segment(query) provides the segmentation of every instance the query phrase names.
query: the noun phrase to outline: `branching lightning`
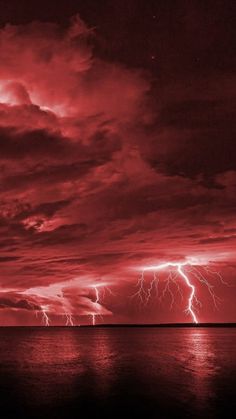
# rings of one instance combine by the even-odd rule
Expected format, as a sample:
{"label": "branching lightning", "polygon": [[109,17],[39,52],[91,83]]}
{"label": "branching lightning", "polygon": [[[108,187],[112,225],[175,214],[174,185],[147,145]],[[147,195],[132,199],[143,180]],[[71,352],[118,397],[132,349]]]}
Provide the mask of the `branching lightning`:
{"label": "branching lightning", "polygon": [[41,307],[42,309],[42,320],[44,325],[46,326],[50,326],[50,322],[49,318],[47,314],[48,308],[47,306],[43,306]]}
{"label": "branching lightning", "polygon": [[58,293],[60,300],[61,298],[63,308],[65,313],[65,325],[68,326],[74,326],[74,322],[73,319],[72,314],[68,308],[68,302],[66,305],[66,300],[64,296],[63,290],[61,290],[59,294]]}
{"label": "branching lightning", "polygon": [[[41,309],[36,312],[36,317],[38,313],[42,313],[42,321],[45,326],[50,326],[50,320],[49,315],[52,311],[51,301],[58,303],[59,301],[62,307],[62,310],[60,314],[61,316],[65,316],[65,326],[74,326],[74,322],[71,310],[71,305],[60,286],[62,284],[55,284],[48,287],[44,287],[32,288],[21,292],[21,294],[39,297],[43,298],[48,300],[50,298],[50,304],[40,304]],[[32,309],[34,309],[34,307],[31,303]]]}
{"label": "branching lightning", "polygon": [[74,326],[74,324],[72,314],[69,314],[65,313],[66,319],[66,326]]}
{"label": "branching lightning", "polygon": [[[170,299],[170,308],[173,307],[175,301],[174,286],[183,300],[183,293],[178,281],[178,277],[180,277],[189,289],[190,294],[187,300],[186,309],[185,308],[186,313],[190,315],[193,323],[198,323],[199,321],[196,313],[197,307],[202,305],[198,299],[196,293],[196,287],[194,284],[196,280],[206,286],[213,301],[215,308],[217,308],[221,300],[214,292],[214,286],[210,281],[211,278],[216,278],[223,284],[228,285],[223,279],[220,273],[212,269],[208,266],[203,265],[199,266],[196,262],[184,261],[186,262],[169,262],[151,266],[145,267],[142,271],[137,283],[138,290],[130,297],[134,298],[138,298],[141,305],[147,305],[152,297],[154,296],[158,298],[161,303],[164,297],[168,294]],[[166,276],[162,281],[162,286],[160,289],[160,278],[157,273],[160,271],[165,271],[169,271]],[[149,282],[146,280],[145,275],[148,271],[154,274]]]}
{"label": "branching lightning", "polygon": [[194,298],[196,298],[195,295],[195,286],[191,284],[191,283],[187,275],[183,272],[181,264],[178,264],[178,271],[179,273],[185,281],[189,288],[191,288],[190,297],[189,295],[188,301],[188,305],[186,309],[186,311],[190,313],[192,317],[194,323],[198,323],[198,320],[194,311],[193,302]]}
{"label": "branching lightning", "polygon": [[[88,275],[84,277],[78,277],[65,281],[55,283],[44,286],[39,286],[17,291],[19,295],[23,295],[34,312],[42,316],[42,321],[45,326],[51,326],[52,324],[50,317],[52,314],[54,318],[57,316],[64,320],[65,326],[75,326],[78,314],[76,310],[75,302],[73,293],[77,288],[80,291],[79,296],[81,302],[80,314],[84,316],[89,316],[89,324],[92,318],[92,324],[95,325],[97,317],[102,318],[103,315],[111,315],[112,313],[103,303],[107,296],[112,297],[116,295],[110,290],[108,281],[103,281],[93,278],[93,283]],[[82,283],[84,279],[84,285]]]}
{"label": "branching lightning", "polygon": [[[94,305],[95,303],[95,307],[96,309],[99,303],[99,291],[97,286],[92,287],[94,288],[95,294],[95,298]],[[91,314],[92,318],[92,323],[94,327],[96,323],[96,315],[98,314],[94,313],[93,313]]]}

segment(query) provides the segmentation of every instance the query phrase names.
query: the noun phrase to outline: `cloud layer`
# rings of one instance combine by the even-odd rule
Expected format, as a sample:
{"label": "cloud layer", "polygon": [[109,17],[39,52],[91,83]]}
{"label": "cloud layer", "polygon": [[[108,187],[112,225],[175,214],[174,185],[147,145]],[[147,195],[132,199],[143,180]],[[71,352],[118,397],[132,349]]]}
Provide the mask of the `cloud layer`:
{"label": "cloud layer", "polygon": [[[156,106],[151,77],[140,70],[129,69],[115,61],[110,62],[93,55],[94,34],[77,15],[66,29],[55,24],[35,22],[21,26],[6,25],[0,32],[0,162],[1,168],[0,207],[1,285],[3,294],[0,303],[5,312],[5,323],[26,322],[25,312],[45,311],[58,323],[63,322],[63,316],[70,314],[79,322],[93,315],[109,316],[110,321],[129,321],[142,319],[143,314],[136,313],[135,303],[128,300],[141,266],[164,260],[184,260],[189,257],[197,257],[220,264],[225,271],[227,261],[234,260],[236,226],[234,218],[236,171],[233,115],[224,95],[178,101],[169,91],[163,104]],[[169,319],[181,321],[186,318],[179,307]],[[146,314],[146,321],[156,320],[157,307],[153,307]],[[205,311],[204,320],[211,319],[211,312]],[[230,306],[224,319],[232,318]],[[29,323],[39,321],[31,317]]]}

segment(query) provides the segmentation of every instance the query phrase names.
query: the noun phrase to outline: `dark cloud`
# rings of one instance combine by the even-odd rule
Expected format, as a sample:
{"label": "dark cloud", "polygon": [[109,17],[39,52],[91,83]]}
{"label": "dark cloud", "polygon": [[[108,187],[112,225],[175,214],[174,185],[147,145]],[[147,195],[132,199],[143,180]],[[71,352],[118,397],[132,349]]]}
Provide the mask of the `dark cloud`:
{"label": "dark cloud", "polygon": [[213,237],[208,238],[200,240],[199,243],[200,244],[206,244],[217,243],[221,243],[232,240],[233,241],[235,240],[236,236],[236,235],[232,235],[232,236]]}
{"label": "dark cloud", "polygon": [[10,128],[4,128],[6,127],[0,129],[0,147],[1,159],[22,159],[34,157],[36,156],[37,160],[49,157],[49,158],[60,157],[68,155],[68,152],[71,153],[71,149],[70,144],[66,143],[66,139],[63,139],[58,135],[41,130],[36,130],[28,132],[18,132],[14,127]]}
{"label": "dark cloud", "polygon": [[235,161],[234,157],[236,153],[235,143],[236,127],[232,103],[225,101],[213,101],[199,100],[197,101],[178,102],[167,106],[162,109],[159,120],[161,129],[157,134],[156,143],[150,143],[151,147],[148,151],[148,160],[153,168],[157,170],[163,170],[171,175],[175,174],[192,178],[200,176],[204,179],[207,185],[207,180],[211,179],[214,185],[213,180],[216,174],[236,169]]}
{"label": "dark cloud", "polygon": [[0,301],[0,308],[4,309],[9,308],[16,309],[20,309],[32,311],[39,310],[41,311],[41,307],[38,305],[30,302],[24,299],[14,300],[13,300],[9,298],[2,298],[1,296]]}
{"label": "dark cloud", "polygon": [[0,256],[0,263],[9,262],[13,262],[19,259],[19,257],[15,256]]}
{"label": "dark cloud", "polygon": [[[169,5],[161,1],[155,32],[155,42],[148,44],[135,14],[112,15],[123,29],[117,33],[111,28],[114,22],[108,23],[113,41],[108,40],[103,25],[99,35],[76,16],[68,24],[33,22],[30,18],[27,23],[3,25],[0,31],[0,228],[2,308],[39,310],[55,317],[61,323],[67,313],[89,319],[94,315],[135,316],[135,303],[130,298],[142,267],[162,261],[195,258],[213,263],[215,271],[221,263],[234,260],[235,244],[236,171],[235,160],[235,135],[233,78],[229,61],[231,53],[224,50],[226,41],[232,46],[231,21],[226,37],[220,37],[214,25],[224,28],[224,18],[220,16],[218,5],[212,17],[214,24],[209,26],[208,6],[182,4],[174,14]],[[122,11],[133,10],[139,7],[146,13],[150,6],[132,1],[122,5]],[[148,320],[156,319],[156,305],[147,316]],[[127,32],[127,43],[131,47],[124,51],[124,28]],[[180,320],[184,316],[176,309],[173,317]],[[209,307],[208,297],[204,294],[205,307]],[[153,49],[157,58],[150,62]],[[215,65],[220,52],[223,60]],[[118,11],[121,6],[113,4],[113,9]],[[127,299],[132,308],[125,307]],[[98,290],[100,299],[96,304]],[[133,68],[141,62],[140,68]]]}

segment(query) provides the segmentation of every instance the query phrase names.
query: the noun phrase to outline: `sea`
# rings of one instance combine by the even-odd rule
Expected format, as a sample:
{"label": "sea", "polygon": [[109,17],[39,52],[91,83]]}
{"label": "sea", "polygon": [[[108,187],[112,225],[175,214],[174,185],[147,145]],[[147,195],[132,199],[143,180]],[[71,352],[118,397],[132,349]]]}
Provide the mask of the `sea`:
{"label": "sea", "polygon": [[122,327],[0,327],[0,405],[2,418],[91,418],[206,418],[236,418],[236,328],[221,327],[215,328],[174,327]]}

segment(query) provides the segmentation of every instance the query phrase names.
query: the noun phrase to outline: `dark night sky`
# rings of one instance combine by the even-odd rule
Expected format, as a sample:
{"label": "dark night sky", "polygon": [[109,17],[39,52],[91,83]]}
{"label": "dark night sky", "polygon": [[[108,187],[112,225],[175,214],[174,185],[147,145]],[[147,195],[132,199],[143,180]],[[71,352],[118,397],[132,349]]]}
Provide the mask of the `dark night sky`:
{"label": "dark night sky", "polygon": [[106,59],[121,61],[132,67],[139,67],[148,69],[156,76],[170,82],[169,77],[177,77],[183,80],[188,75],[192,78],[193,74],[197,77],[228,72],[233,74],[235,70],[235,2],[218,0],[212,1],[154,1],[120,0],[116,2],[112,0],[89,1],[71,0],[56,2],[23,0],[20,3],[16,1],[1,1],[1,25],[4,26],[8,22],[15,24],[25,24],[35,20],[46,22],[55,22],[65,26],[68,22],[70,17],[78,13],[90,28],[95,28],[97,37],[95,51]]}
{"label": "dark night sky", "polygon": [[[191,320],[184,311],[190,290],[178,278],[164,294],[161,303],[152,291],[150,303],[140,307],[138,297],[130,298],[137,290],[135,286],[142,268],[164,262],[193,260],[222,300],[217,311],[206,286],[189,272],[203,306],[198,313],[200,321],[235,321],[235,296],[234,283],[236,270],[235,249],[236,228],[235,211],[236,162],[235,123],[235,1],[152,1],[122,0],[78,1],[66,0],[55,2],[24,1],[0,1],[0,163],[1,173],[0,206],[1,291],[0,303],[3,324],[38,324],[35,312],[44,310],[55,324],[64,322],[66,314],[72,314],[75,323],[90,321],[92,315],[102,315],[106,322],[158,322]],[[163,293],[169,273],[168,269],[160,275],[159,297]],[[178,292],[178,284],[183,285],[183,302],[179,296],[171,311],[172,294]],[[145,285],[147,294],[152,275],[147,275]],[[221,284],[217,271],[230,286]],[[95,291],[99,289],[99,302]]]}

